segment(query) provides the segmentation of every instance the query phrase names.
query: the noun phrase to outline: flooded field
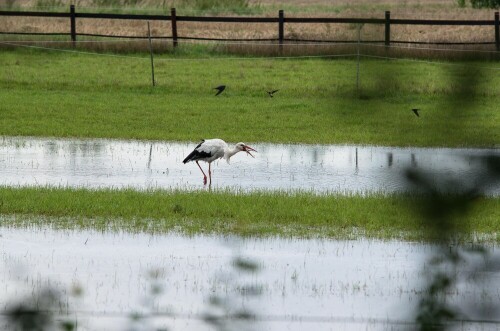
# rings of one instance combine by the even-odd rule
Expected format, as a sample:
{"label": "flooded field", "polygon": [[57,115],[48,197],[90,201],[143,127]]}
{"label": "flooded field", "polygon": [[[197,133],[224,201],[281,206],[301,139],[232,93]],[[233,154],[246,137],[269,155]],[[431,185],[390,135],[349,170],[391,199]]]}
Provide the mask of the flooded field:
{"label": "flooded field", "polygon": [[[214,163],[212,188],[224,189],[228,188],[246,191],[259,190],[303,190],[321,193],[329,192],[342,193],[397,192],[408,190],[404,172],[409,167],[433,172],[432,180],[438,184],[448,183],[450,179],[460,179],[460,189],[467,190],[484,174],[481,164],[475,157],[490,153],[500,156],[500,150],[473,149],[368,147],[321,145],[250,144],[258,150],[254,159],[241,152],[231,159],[231,166],[222,160]],[[103,188],[170,189],[204,189],[201,173],[195,163],[183,164],[182,160],[195,147],[196,143],[123,141],[94,139],[90,140],[4,137],[0,141],[0,185],[17,186],[49,186]],[[485,188],[486,194],[500,195],[500,187],[493,185]]]}
{"label": "flooded field", "polygon": [[[425,291],[428,274],[434,267],[429,261],[438,247],[427,244],[369,240],[363,239],[352,241],[232,238],[199,236],[189,238],[173,234],[158,236],[142,234],[0,228],[0,308],[3,312],[21,299],[36,300],[38,294],[49,288],[59,291],[59,299],[55,307],[44,307],[60,313],[59,318],[78,321],[78,330],[129,330],[135,324],[137,330],[214,330],[204,318],[208,314],[219,314],[245,311],[257,316],[237,327],[233,324],[231,329],[280,330],[361,330],[398,330],[413,326],[414,312]],[[499,269],[471,275],[463,267],[458,275],[459,282],[449,290],[448,299],[451,304],[468,309],[467,320],[477,319],[470,307],[500,306],[500,291],[497,285],[500,278]],[[462,323],[458,330],[493,330],[497,325]],[[134,312],[150,317],[137,321],[131,317]],[[500,253],[498,247],[489,247],[494,257]],[[482,279],[484,287],[475,285],[476,279]]]}

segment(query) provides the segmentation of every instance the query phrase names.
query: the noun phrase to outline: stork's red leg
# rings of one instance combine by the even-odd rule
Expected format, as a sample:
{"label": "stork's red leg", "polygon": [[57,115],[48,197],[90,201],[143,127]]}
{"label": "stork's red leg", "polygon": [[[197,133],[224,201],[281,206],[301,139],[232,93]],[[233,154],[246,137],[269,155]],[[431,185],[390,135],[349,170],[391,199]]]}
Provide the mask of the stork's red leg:
{"label": "stork's red leg", "polygon": [[204,185],[206,185],[207,181],[207,177],[203,170],[199,164],[197,160],[196,163],[200,169],[204,176],[203,183],[204,181]]}
{"label": "stork's red leg", "polygon": [[209,163],[209,182],[211,185],[211,163]]}

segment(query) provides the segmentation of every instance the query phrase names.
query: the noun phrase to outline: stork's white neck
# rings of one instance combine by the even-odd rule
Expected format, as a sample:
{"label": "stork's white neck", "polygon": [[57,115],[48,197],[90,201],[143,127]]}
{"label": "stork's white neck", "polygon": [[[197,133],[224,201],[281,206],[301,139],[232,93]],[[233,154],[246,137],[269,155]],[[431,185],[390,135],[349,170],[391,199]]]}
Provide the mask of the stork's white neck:
{"label": "stork's white neck", "polygon": [[224,159],[226,159],[227,163],[230,163],[230,157],[231,157],[240,151],[236,146],[237,145],[235,145],[231,147],[227,146],[224,151]]}

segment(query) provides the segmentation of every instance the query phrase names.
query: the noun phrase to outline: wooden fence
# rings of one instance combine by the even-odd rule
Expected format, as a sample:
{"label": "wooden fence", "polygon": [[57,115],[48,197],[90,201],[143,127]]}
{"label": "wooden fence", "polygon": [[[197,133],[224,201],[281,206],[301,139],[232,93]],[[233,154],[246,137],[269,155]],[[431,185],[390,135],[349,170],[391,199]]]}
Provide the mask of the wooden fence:
{"label": "wooden fence", "polygon": [[[75,6],[71,4],[69,12],[45,12],[23,11],[0,11],[0,16],[37,17],[69,18],[70,33],[40,33],[18,32],[0,32],[0,34],[37,35],[69,35],[74,43],[78,36],[128,38],[149,38],[138,36],[125,36],[78,33],[76,29],[76,20],[80,18],[130,20],[165,21],[171,21],[171,36],[155,36],[154,39],[172,39],[174,47],[178,45],[180,39],[223,41],[276,41],[281,46],[285,41],[296,42],[356,42],[353,41],[297,39],[285,38],[285,24],[306,24],[317,23],[352,24],[377,24],[385,26],[385,39],[377,42],[383,42],[386,46],[390,46],[392,42],[412,44],[452,44],[456,45],[477,44],[494,44],[497,50],[500,50],[500,26],[499,13],[495,11],[493,20],[436,20],[414,19],[392,19],[390,11],[385,11],[385,18],[307,18],[285,17],[283,10],[279,10],[278,17],[221,17],[199,16],[177,16],[175,8],[171,9],[170,15],[115,14],[97,13],[80,13],[75,11]],[[494,26],[494,42],[429,42],[407,41],[391,41],[391,25],[429,25],[452,26]],[[230,23],[277,23],[278,27],[277,38],[265,39],[239,39],[205,38],[187,37],[177,36],[177,22],[207,22]]]}

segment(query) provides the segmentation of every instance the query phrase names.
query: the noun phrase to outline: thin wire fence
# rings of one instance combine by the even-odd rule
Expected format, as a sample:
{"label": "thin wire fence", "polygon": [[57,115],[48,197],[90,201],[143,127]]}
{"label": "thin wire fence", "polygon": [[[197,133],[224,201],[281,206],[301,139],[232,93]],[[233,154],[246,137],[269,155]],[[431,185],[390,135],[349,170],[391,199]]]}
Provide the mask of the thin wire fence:
{"label": "thin wire fence", "polygon": [[[313,41],[311,42],[304,41],[300,42],[287,43],[282,46],[287,47],[318,46],[328,47],[343,46],[367,46],[388,49],[423,50],[450,52],[456,52],[500,54],[500,51],[496,50],[463,49],[444,47],[418,47],[414,46],[388,45],[377,44],[372,41],[338,41],[331,44]],[[260,42],[260,40],[245,40],[245,41],[226,39],[218,40],[198,38],[193,40],[187,40],[183,43],[193,44],[214,45],[230,45],[253,46],[278,46],[274,39],[267,40],[275,42]],[[85,44],[98,43],[102,44],[143,42],[147,41],[148,36],[133,36],[128,39],[106,40],[77,40],[73,43],[79,44]],[[70,41],[66,40],[33,40],[1,40],[2,43],[14,43],[18,44],[29,43],[45,43],[74,44]],[[171,37],[165,37],[151,36],[151,39],[171,39]]]}
{"label": "thin wire fence", "polygon": [[[345,54],[332,54],[310,55],[282,56],[243,56],[245,57],[230,56],[192,57],[155,58],[155,61],[193,61],[209,61],[232,60],[269,60],[292,59],[303,59],[354,58],[358,56],[358,53],[347,53]],[[0,41],[0,45],[50,51],[87,55],[112,57],[128,59],[150,60],[148,56],[140,57],[142,56],[123,55],[108,53],[91,52],[71,49],[57,48],[30,45],[26,45],[22,43]],[[492,66],[485,66],[445,61],[437,61],[408,58],[386,56],[372,55],[360,52],[359,56],[363,58],[403,61],[430,64],[437,65],[452,66],[467,67],[481,69],[500,70],[500,67]],[[362,43],[359,45],[368,46],[379,46],[368,43]],[[453,49],[442,49],[442,51],[460,51]],[[83,43],[90,41],[79,41]],[[461,50],[467,53],[468,50]],[[496,54],[500,52],[492,52]]]}

